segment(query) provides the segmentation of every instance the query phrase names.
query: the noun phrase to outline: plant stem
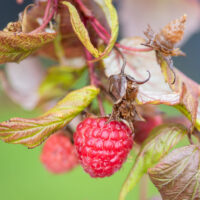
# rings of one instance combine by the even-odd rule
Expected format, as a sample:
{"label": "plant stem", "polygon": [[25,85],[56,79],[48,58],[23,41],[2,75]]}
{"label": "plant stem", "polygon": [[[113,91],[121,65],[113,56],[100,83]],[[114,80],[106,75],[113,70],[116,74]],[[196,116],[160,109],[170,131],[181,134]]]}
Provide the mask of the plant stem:
{"label": "plant stem", "polygon": [[[110,42],[109,41],[111,37],[110,35],[107,31],[100,23],[96,18],[91,18],[90,21],[91,24],[94,29],[99,36],[106,44]],[[138,48],[128,47],[118,43],[115,43],[115,45],[116,47],[124,49],[130,51],[139,52],[143,52],[152,51],[152,48],[148,47],[150,48]]]}
{"label": "plant stem", "polygon": [[[102,40],[107,44],[108,44],[111,37],[111,35],[109,33],[96,18],[88,8],[83,4],[82,0],[75,0],[75,1],[79,6],[80,9],[85,16],[89,21],[94,29]],[[152,48],[139,48],[127,47],[118,43],[115,44],[116,47],[124,49],[129,51],[144,52],[148,51],[152,51]]]}
{"label": "plant stem", "polygon": [[[48,0],[47,5],[45,9],[45,13],[43,19],[43,23],[40,25],[42,26],[40,26],[31,32],[31,34],[37,33],[41,31],[43,31],[48,24],[50,22],[57,10],[58,0]],[[52,3],[53,5],[52,10],[50,14],[49,14]]]}
{"label": "plant stem", "polygon": [[[93,59],[93,57],[92,56],[86,48],[85,49],[85,53],[87,64],[88,66],[90,79],[91,85],[98,86],[98,81],[95,75],[94,70],[94,63],[93,63],[89,61]],[[101,115],[101,116],[105,116],[105,113],[101,97],[99,94],[97,97],[98,105],[99,103],[99,108]]]}
{"label": "plant stem", "polygon": [[88,67],[89,71],[90,81],[91,85],[95,85],[96,87],[96,78],[94,72],[94,63],[90,62],[90,59],[91,61],[93,57],[92,56],[86,48],[85,49],[85,54]]}
{"label": "plant stem", "polygon": [[101,114],[101,116],[105,116],[105,110],[104,109],[102,100],[100,94],[99,96],[98,94],[97,99],[99,105],[99,109]]}
{"label": "plant stem", "polygon": [[140,184],[139,193],[140,198],[139,196],[139,199],[142,200],[147,200],[147,194],[148,190],[147,192],[148,188],[148,178],[146,174],[141,178]]}

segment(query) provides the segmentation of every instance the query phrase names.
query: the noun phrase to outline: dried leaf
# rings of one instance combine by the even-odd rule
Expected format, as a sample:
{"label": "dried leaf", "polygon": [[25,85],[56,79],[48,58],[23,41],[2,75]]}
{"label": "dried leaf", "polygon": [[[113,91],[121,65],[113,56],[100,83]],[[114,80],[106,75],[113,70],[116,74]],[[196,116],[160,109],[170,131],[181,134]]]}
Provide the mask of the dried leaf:
{"label": "dried leaf", "polygon": [[[164,40],[165,40],[174,46],[174,45],[182,40],[185,28],[185,25],[187,17],[186,15],[183,15],[181,18],[173,20],[162,29],[159,34],[160,35],[159,38],[161,39],[163,36]],[[160,41],[161,43],[162,45],[162,42]]]}
{"label": "dried leaf", "polygon": [[165,26],[159,33],[155,34],[153,30],[152,30],[150,26],[149,25],[147,29],[144,33],[146,36],[148,40],[146,44],[148,46],[153,48],[153,49],[158,51],[165,56],[175,56],[182,55],[182,52],[178,49],[174,49],[174,45],[180,41],[182,40],[184,32],[187,15],[184,15],[179,19],[174,20]]}
{"label": "dried leaf", "polygon": [[[161,58],[160,61],[161,67],[158,63],[155,51],[147,52],[137,52],[133,53],[128,51],[122,51],[127,61],[127,64],[125,69],[125,73],[133,77],[138,80],[145,80],[148,75],[147,70],[151,72],[151,77],[148,82],[140,86],[136,101],[139,104],[163,104],[167,105],[174,106],[190,119],[198,130],[200,130],[200,122],[199,117],[196,121],[197,110],[198,106],[199,85],[181,73],[181,72],[174,68],[174,70],[176,73],[176,80],[175,84],[170,84],[174,81],[174,76],[171,70],[168,66],[165,60]],[[105,72],[108,77],[114,74],[119,74],[122,66],[121,59],[119,55],[118,56],[116,52],[112,52],[108,58],[104,59],[105,68]],[[133,47],[142,48],[141,43],[144,43],[144,40],[138,37],[133,37],[135,38],[123,39],[120,43],[128,47]]]}
{"label": "dried leaf", "polygon": [[41,47],[50,42],[53,41],[56,35],[55,33],[44,33],[46,32],[33,34],[23,33],[17,33],[0,31],[0,64],[7,62],[19,62],[27,57]]}
{"label": "dried leaf", "polygon": [[75,33],[87,50],[95,57],[99,57],[99,53],[98,51],[91,42],[88,31],[87,30],[85,27],[85,26],[81,20],[81,19],[78,12],[75,7],[71,3],[67,2],[63,2],[63,4],[67,6],[69,10],[70,14],[71,23]]}
{"label": "dried leaf", "polygon": [[152,181],[158,189],[162,196],[163,200],[181,200],[185,199],[190,200],[196,200],[200,199],[200,167],[199,169],[200,163],[200,150],[199,146],[193,145],[180,148],[173,151],[158,163],[155,167],[148,170],[149,175]]}
{"label": "dried leaf", "polygon": [[74,91],[70,93],[62,100],[55,106],[43,115],[36,118],[31,119],[17,118],[13,118],[7,121],[0,123],[0,139],[8,143],[22,144],[30,148],[36,147],[44,141],[50,135],[56,131],[63,127],[69,122],[77,115],[86,107],[87,107],[96,96],[98,94],[99,90],[93,86],[89,86],[84,88]]}
{"label": "dried leaf", "polygon": [[167,124],[159,126],[152,131],[151,134],[143,144],[140,151],[130,172],[121,190],[119,200],[124,200],[128,192],[134,188],[134,187],[144,174],[147,173],[148,168],[152,167],[162,158],[167,154],[172,147],[176,144],[186,135],[187,131],[187,130],[184,126],[176,124]]}

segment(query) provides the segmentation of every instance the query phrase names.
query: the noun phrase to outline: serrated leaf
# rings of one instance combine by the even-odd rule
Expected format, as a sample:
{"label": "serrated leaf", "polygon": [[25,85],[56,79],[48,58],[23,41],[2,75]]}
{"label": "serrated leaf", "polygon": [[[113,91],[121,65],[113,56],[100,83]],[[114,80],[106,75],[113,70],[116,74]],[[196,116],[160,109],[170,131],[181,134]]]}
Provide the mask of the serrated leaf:
{"label": "serrated leaf", "polygon": [[186,135],[187,131],[187,130],[184,126],[177,124],[165,124],[160,126],[159,126],[152,131],[150,136],[143,144],[140,151],[137,156],[134,164],[121,190],[119,200],[124,200],[127,194],[130,190],[134,188],[134,187],[145,173],[147,173],[148,168],[149,168],[153,166],[162,158],[167,154],[172,147],[176,144]]}
{"label": "serrated leaf", "polygon": [[163,200],[196,200],[200,199],[200,147],[196,145],[192,145],[180,148],[173,151],[159,162],[154,168],[149,169],[148,173],[151,179],[154,184],[158,189],[162,196]]}
{"label": "serrated leaf", "polygon": [[[125,73],[133,77],[138,80],[145,80],[147,76],[147,70],[151,72],[151,77],[149,81],[144,84],[139,86],[139,91],[136,100],[138,104],[163,104],[167,105],[174,106],[190,119],[198,130],[200,130],[200,120],[196,118],[198,105],[199,85],[186,76],[175,68],[173,69],[176,73],[176,81],[173,85],[174,76],[172,72],[164,60],[161,60],[161,66],[157,61],[156,51],[131,53],[132,52],[122,51],[126,59],[127,63],[125,70]],[[104,59],[105,71],[107,76],[115,74],[119,74],[122,66],[121,59],[117,53],[113,51],[108,58]],[[128,47],[145,48],[140,44],[145,43],[144,39],[137,37],[123,39],[120,43]]]}
{"label": "serrated leaf", "polygon": [[88,31],[87,30],[85,27],[85,26],[81,20],[81,19],[78,12],[75,7],[71,3],[67,2],[63,2],[63,4],[67,6],[68,8],[69,9],[71,22],[73,29],[77,36],[88,51],[95,57],[99,57],[99,53],[98,51],[91,42]]}
{"label": "serrated leaf", "polygon": [[8,62],[19,62],[27,57],[41,47],[46,44],[54,40],[56,35],[55,33],[45,33],[47,32],[31,34],[32,33],[17,33],[0,31],[0,64]]}
{"label": "serrated leaf", "polygon": [[99,92],[99,89],[93,86],[88,86],[70,93],[62,100],[55,106],[43,115],[36,118],[31,119],[17,118],[13,118],[7,121],[0,123],[0,139],[8,143],[22,144],[30,148],[36,147],[44,141],[48,137],[53,133],[64,126],[89,105]]}
{"label": "serrated leaf", "polygon": [[117,11],[116,10],[112,3],[112,0],[95,0],[96,3],[99,4],[102,9],[103,10],[106,17],[108,23],[110,27],[111,32],[111,36],[106,48],[103,53],[102,53],[100,57],[101,59],[106,57],[112,49],[115,44],[116,40],[117,40],[119,28],[118,19]]}

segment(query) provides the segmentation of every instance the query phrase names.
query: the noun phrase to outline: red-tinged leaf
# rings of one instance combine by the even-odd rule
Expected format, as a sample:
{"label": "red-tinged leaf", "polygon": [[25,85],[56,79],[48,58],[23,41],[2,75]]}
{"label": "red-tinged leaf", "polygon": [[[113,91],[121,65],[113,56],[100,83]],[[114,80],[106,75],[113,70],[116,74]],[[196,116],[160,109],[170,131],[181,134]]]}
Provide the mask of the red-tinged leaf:
{"label": "red-tinged leaf", "polygon": [[[84,54],[84,47],[74,31],[74,30],[71,23],[70,15],[68,7],[61,2],[65,1],[59,1],[58,4],[57,17],[55,18],[56,22],[57,32],[59,32],[61,40],[61,46],[64,51],[63,52],[63,56],[64,56],[63,60],[71,58],[82,58]],[[43,16],[46,5],[46,1],[40,1],[38,0],[37,3],[28,10],[25,16],[26,19],[24,19],[23,28],[26,32],[29,32],[33,30],[39,26],[39,23],[38,23]],[[91,10],[101,23],[103,26],[107,28],[107,25],[105,17],[100,7],[93,1],[83,0],[84,5],[90,10]],[[37,53],[43,56],[52,58],[58,60],[59,58],[56,52],[57,50],[54,43],[49,43],[46,48],[41,48]],[[95,44],[96,43],[98,42],[98,38],[93,28],[89,27],[87,27],[87,31],[89,34],[91,42]],[[71,3],[72,7],[74,5],[74,1],[72,0],[68,0],[67,3]],[[97,52],[92,48],[94,51],[92,52]],[[79,12],[79,8],[77,11]]]}
{"label": "red-tinged leaf", "polygon": [[119,200],[124,200],[126,196],[134,187],[145,173],[147,173],[148,169],[152,167],[164,157],[174,145],[175,145],[187,134],[187,130],[184,126],[177,124],[165,124],[155,128],[151,133],[151,134],[143,144],[137,156],[133,166],[121,190]]}
{"label": "red-tinged leaf", "polygon": [[[125,69],[125,73],[133,77],[138,80],[145,80],[148,75],[147,70],[151,72],[151,78],[146,84],[140,85],[138,94],[136,100],[138,104],[164,104],[174,106],[186,115],[195,125],[198,130],[200,130],[200,119],[196,120],[197,111],[198,105],[199,85],[181,73],[181,72],[174,68],[174,70],[176,73],[176,81],[173,85],[174,76],[171,70],[168,66],[166,62],[161,58],[160,64],[158,64],[156,53],[155,51],[147,52],[138,52],[122,51],[127,61],[127,64]],[[113,51],[108,58],[104,59],[105,68],[105,72],[108,77],[114,74],[119,74],[122,66],[121,57],[117,53]],[[123,39],[120,43],[128,47],[145,48],[140,44],[145,42],[142,38],[136,37],[127,39]]]}
{"label": "red-tinged leaf", "polygon": [[55,106],[43,115],[36,118],[31,119],[17,118],[13,118],[7,121],[0,123],[0,139],[8,143],[22,144],[30,148],[36,147],[40,144],[53,133],[63,127],[90,104],[93,99],[95,98],[99,91],[96,87],[92,86],[88,86],[70,93],[62,100]]}
{"label": "red-tinged leaf", "polygon": [[[68,58],[80,57],[83,53],[83,47],[81,43],[75,34],[71,26],[69,13],[67,7],[60,3],[63,1],[59,1],[59,5],[57,13],[58,18],[55,18],[57,25],[57,30],[60,35],[61,39],[62,46],[61,46],[64,50],[64,56]],[[32,31],[38,27],[40,26],[40,22],[44,15],[46,5],[47,1],[37,1],[35,5],[34,5],[28,8],[30,9],[25,9],[22,20],[22,23],[23,31],[27,33]],[[52,42],[48,44],[43,48],[39,49],[38,54],[46,57],[55,59],[59,59],[56,52],[57,48],[55,47],[53,42]]]}
{"label": "red-tinged leaf", "polygon": [[19,62],[27,57],[41,47],[50,42],[54,40],[56,35],[55,33],[45,33],[47,32],[31,34],[32,33],[17,33],[0,31],[0,64],[8,62]]}
{"label": "red-tinged leaf", "polygon": [[155,167],[148,170],[149,175],[151,179],[154,184],[158,189],[161,194],[163,200],[181,200],[185,199],[190,200],[196,200],[200,199],[200,167],[199,169],[200,163],[200,147],[196,145],[192,145],[176,149],[169,154],[160,161]]}

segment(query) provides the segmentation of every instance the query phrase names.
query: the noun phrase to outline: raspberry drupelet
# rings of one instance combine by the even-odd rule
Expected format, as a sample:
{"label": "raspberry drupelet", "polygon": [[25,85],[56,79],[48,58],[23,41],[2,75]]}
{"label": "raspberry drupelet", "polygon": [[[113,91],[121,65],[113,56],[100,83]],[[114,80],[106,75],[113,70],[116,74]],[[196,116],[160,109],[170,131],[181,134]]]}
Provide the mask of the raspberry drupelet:
{"label": "raspberry drupelet", "polygon": [[133,145],[133,140],[132,133],[130,129],[127,125],[122,122],[114,121],[107,123],[108,119],[106,118],[87,118],[77,126],[76,132],[74,135],[74,141],[80,163],[86,172],[90,174],[91,177],[103,177],[110,176],[120,169],[122,165],[125,161]]}

